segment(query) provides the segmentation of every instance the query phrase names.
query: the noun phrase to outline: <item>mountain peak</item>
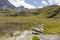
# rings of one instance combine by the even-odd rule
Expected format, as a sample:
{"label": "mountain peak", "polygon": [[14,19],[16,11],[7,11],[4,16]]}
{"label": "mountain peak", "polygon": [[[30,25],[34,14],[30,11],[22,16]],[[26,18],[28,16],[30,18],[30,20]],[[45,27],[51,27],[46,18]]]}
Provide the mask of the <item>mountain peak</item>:
{"label": "mountain peak", "polygon": [[16,7],[13,5],[7,0],[0,0],[0,8],[4,9],[8,8],[17,9],[21,10],[24,9],[24,10],[26,9],[22,6],[18,7]]}

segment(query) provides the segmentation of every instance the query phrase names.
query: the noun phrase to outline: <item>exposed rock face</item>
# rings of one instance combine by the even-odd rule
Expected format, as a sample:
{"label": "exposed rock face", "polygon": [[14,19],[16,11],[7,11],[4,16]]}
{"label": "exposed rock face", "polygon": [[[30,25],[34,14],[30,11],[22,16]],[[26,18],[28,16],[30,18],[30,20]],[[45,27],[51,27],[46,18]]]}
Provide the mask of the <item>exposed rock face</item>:
{"label": "exposed rock face", "polygon": [[21,10],[27,10],[27,8],[22,7],[24,6],[18,7],[16,7],[11,4],[8,0],[0,0],[0,8],[5,9],[9,8]]}
{"label": "exposed rock face", "polygon": [[[34,35],[33,36],[32,31],[25,30],[24,32],[20,32],[22,33],[18,36],[9,37],[7,40],[32,40],[32,38]],[[48,35],[41,34],[37,35],[40,39],[41,40],[60,40],[60,36],[58,35]]]}
{"label": "exposed rock face", "polygon": [[5,8],[3,9],[8,8],[16,8],[7,0],[0,0],[0,8]]}
{"label": "exposed rock face", "polygon": [[[9,37],[7,40],[28,40],[32,39],[32,31],[27,31],[27,30],[23,32],[18,36]],[[18,34],[17,33],[17,35],[18,35]]]}
{"label": "exposed rock face", "polygon": [[40,33],[43,33],[44,29],[32,28],[32,30]]}
{"label": "exposed rock face", "polygon": [[40,36],[40,40],[60,40],[60,36],[56,35],[40,35],[39,38]]}

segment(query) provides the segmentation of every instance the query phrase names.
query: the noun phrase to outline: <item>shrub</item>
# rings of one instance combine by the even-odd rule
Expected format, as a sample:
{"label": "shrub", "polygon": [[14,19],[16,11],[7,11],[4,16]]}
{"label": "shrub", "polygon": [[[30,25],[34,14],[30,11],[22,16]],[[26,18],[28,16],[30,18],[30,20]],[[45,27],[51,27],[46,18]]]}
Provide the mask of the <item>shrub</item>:
{"label": "shrub", "polygon": [[40,40],[37,36],[33,36],[32,40]]}

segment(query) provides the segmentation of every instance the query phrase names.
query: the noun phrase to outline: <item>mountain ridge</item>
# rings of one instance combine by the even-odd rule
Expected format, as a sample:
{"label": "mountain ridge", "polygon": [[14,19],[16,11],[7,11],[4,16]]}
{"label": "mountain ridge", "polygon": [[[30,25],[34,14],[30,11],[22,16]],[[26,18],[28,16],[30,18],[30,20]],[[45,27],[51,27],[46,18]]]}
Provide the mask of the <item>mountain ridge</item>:
{"label": "mountain ridge", "polygon": [[14,9],[23,10],[27,9],[23,7],[24,6],[18,7],[16,7],[11,4],[8,0],[0,0],[0,8],[5,9],[9,8]]}

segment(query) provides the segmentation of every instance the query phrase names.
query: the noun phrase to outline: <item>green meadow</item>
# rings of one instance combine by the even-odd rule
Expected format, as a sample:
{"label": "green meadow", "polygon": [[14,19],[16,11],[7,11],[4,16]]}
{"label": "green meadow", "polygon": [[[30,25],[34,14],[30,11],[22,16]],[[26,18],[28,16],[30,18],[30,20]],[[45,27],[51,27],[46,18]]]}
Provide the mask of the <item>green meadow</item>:
{"label": "green meadow", "polygon": [[[34,27],[40,28],[40,25],[43,24],[44,24],[44,29],[46,34],[60,34],[60,6],[54,5],[53,6],[49,6],[39,9],[32,9],[24,11],[20,11],[11,9],[8,9],[4,10],[0,9],[0,32],[4,34],[7,33],[11,33],[13,31],[18,30],[22,31],[27,30],[31,30],[33,26]],[[7,11],[6,12],[6,10],[7,10]]]}

